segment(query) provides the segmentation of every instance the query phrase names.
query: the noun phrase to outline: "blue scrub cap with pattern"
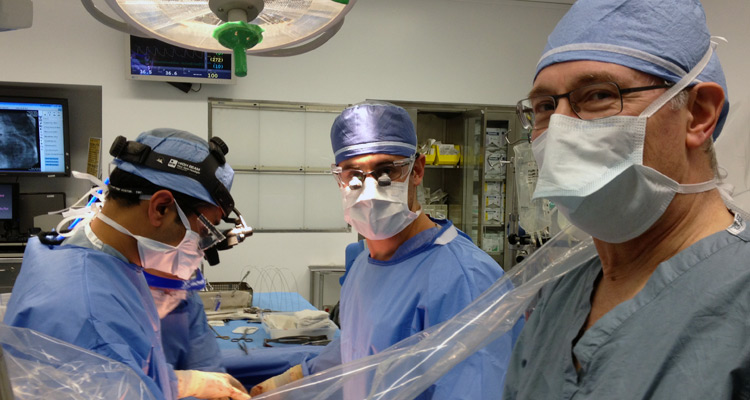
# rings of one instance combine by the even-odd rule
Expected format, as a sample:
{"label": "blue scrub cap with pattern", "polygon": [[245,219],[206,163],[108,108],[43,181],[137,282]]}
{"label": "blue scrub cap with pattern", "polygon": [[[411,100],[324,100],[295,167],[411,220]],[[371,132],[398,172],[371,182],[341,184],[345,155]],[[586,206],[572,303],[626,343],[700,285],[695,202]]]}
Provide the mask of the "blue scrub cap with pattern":
{"label": "blue scrub cap with pattern", "polygon": [[331,142],[336,164],[358,155],[379,153],[409,157],[416,153],[417,136],[411,119],[407,111],[401,107],[388,103],[376,103],[372,102],[354,105],[346,109],[336,118],[331,129]]}
{"label": "blue scrub cap with pattern", "polygon": [[[561,20],[549,37],[543,55],[538,63],[535,76],[544,68],[553,64],[569,61],[588,60],[619,64],[660,78],[670,82],[677,82],[699,62],[710,46],[711,39],[706,22],[704,9],[698,0],[578,0]],[[712,82],[720,84],[728,97],[725,75],[715,52],[706,67],[693,83]],[[730,104],[726,99],[713,136],[714,140],[718,137],[726,119]]]}
{"label": "blue scrub cap with pattern", "polygon": [[[210,155],[209,146],[207,141],[189,132],[168,128],[160,128],[141,133],[135,141],[151,147],[152,151],[166,155],[180,158],[192,162],[200,163]],[[174,174],[157,170],[117,159],[114,159],[114,163],[118,168],[143,178],[156,185],[179,192],[200,200],[219,206],[206,189],[200,182],[187,176]],[[230,164],[226,163],[218,168],[215,174],[219,181],[225,186],[227,190],[231,190],[234,174]]]}

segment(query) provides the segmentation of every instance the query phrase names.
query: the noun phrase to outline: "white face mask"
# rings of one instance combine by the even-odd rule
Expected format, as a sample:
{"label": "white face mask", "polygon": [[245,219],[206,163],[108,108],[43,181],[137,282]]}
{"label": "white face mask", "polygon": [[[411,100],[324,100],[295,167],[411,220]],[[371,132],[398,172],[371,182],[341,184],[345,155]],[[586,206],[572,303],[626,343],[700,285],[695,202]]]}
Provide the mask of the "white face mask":
{"label": "white face mask", "polygon": [[177,211],[186,231],[182,240],[176,247],[153,239],[133,234],[102,213],[96,217],[120,232],[136,239],[142,267],[148,269],[153,269],[173,275],[183,280],[189,279],[196,269],[200,266],[205,253],[199,248],[200,235],[192,230],[186,217],[175,201]]}
{"label": "white face mask", "polygon": [[389,186],[379,186],[377,181],[369,175],[360,189],[352,189],[347,186],[341,188],[343,200],[344,214],[346,222],[353,226],[361,235],[368,239],[379,240],[390,238],[400,232],[413,221],[417,218],[421,211],[413,212],[408,209],[408,179],[404,182],[393,181]]}
{"label": "white face mask", "polygon": [[159,317],[161,319],[167,315],[178,306],[181,301],[187,299],[188,292],[184,290],[164,290],[156,288],[150,288]]}
{"label": "white face mask", "polygon": [[643,165],[643,152],[647,120],[677,93],[686,87],[702,70],[712,54],[712,45],[704,58],[691,72],[658,98],[639,116],[617,116],[588,121],[556,114],[551,117],[548,130],[532,143],[532,149],[540,169],[539,178],[533,198],[546,198],[554,202],[565,216],[575,225],[595,238],[611,243],[621,243],[638,237],[651,227],[663,214],[676,193],[698,193],[717,188],[715,179],[697,184],[681,184],[653,169]]}

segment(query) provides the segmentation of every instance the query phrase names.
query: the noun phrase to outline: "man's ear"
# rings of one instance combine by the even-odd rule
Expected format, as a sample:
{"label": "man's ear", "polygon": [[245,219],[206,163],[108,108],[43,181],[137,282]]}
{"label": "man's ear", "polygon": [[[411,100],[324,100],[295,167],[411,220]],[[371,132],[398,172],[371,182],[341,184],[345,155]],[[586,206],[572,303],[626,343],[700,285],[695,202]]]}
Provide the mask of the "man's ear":
{"label": "man's ear", "polygon": [[707,140],[712,140],[712,136],[718,121],[725,101],[725,97],[723,89],[720,85],[714,82],[705,82],[695,85],[689,92],[689,97],[687,109],[690,114],[687,125],[687,129],[686,144],[688,148],[698,148],[704,145]]}
{"label": "man's ear", "polygon": [[151,196],[150,200],[147,206],[149,222],[150,222],[152,226],[157,227],[161,226],[164,222],[166,217],[169,213],[170,207],[174,202],[174,198],[171,192],[167,190],[159,190]]}
{"label": "man's ear", "polygon": [[425,155],[421,154],[415,159],[414,165],[412,171],[412,185],[416,186],[420,185],[423,179],[425,171],[425,164],[426,160]]}

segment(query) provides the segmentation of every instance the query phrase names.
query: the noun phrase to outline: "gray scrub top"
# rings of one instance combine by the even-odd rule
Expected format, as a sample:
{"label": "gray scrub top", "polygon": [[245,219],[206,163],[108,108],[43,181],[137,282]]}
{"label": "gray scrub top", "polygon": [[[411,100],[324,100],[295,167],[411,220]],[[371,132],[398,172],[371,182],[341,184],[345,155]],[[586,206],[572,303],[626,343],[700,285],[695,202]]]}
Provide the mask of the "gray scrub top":
{"label": "gray scrub top", "polygon": [[[506,380],[504,399],[728,399],[733,398],[750,399],[750,242],[750,233],[739,215],[731,227],[701,240],[659,265],[645,286],[633,299],[623,302],[602,317],[573,344],[590,311],[590,300],[595,282],[601,273],[601,261],[596,257],[543,289],[541,298],[515,346]],[[574,368],[573,353],[581,365],[580,372]]]}

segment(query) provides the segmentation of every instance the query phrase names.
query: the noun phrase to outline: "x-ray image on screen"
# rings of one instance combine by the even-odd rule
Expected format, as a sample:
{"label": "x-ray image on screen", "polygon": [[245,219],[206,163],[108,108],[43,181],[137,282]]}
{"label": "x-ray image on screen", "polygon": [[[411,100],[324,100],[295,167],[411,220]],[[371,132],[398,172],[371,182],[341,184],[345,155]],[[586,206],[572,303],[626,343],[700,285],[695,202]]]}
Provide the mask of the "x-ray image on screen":
{"label": "x-ray image on screen", "polygon": [[39,111],[35,110],[0,110],[0,169],[15,169],[13,170],[39,168],[40,166],[39,135]]}

